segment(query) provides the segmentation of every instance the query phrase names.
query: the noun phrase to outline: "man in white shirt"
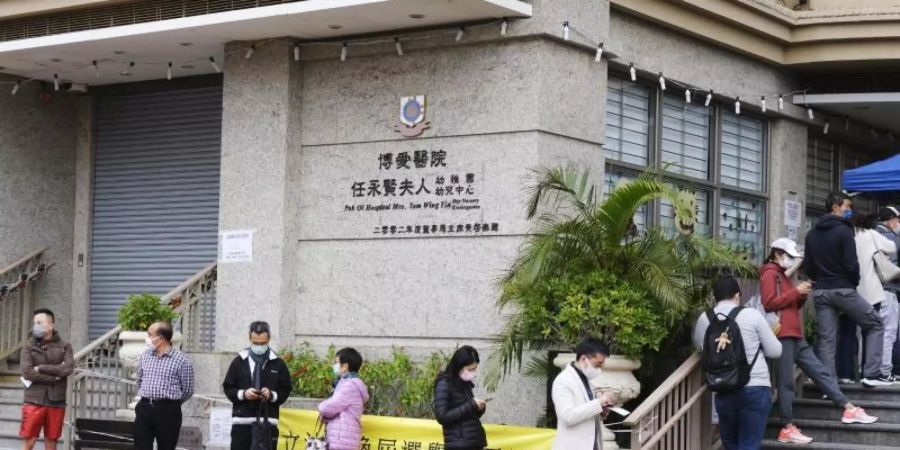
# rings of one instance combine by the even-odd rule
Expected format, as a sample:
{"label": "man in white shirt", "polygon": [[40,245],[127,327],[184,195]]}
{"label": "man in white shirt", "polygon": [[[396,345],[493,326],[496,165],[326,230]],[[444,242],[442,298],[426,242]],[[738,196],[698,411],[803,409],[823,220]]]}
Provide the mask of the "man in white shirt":
{"label": "man in white shirt", "polygon": [[[782,346],[764,317],[756,309],[744,308],[737,313],[734,319],[738,324],[748,363],[752,363],[749,382],[745,386],[730,392],[716,394],[715,406],[719,417],[720,436],[725,450],[759,450],[772,404],[770,391],[771,383],[766,358],[775,359],[781,356]],[[731,277],[725,277],[718,280],[715,284],[713,293],[717,301],[713,311],[718,315],[727,315],[740,306],[740,288],[737,281]],[[698,318],[693,335],[694,344],[702,353],[707,329],[710,323],[705,311]]]}

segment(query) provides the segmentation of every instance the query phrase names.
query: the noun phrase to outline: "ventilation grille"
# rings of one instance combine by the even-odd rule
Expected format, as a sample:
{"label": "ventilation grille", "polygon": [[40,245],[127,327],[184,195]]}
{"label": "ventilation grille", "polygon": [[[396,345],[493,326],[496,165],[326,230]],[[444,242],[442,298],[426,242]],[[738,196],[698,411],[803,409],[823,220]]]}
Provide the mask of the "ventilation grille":
{"label": "ventilation grille", "polygon": [[899,92],[900,92],[900,72],[885,72],[842,73],[838,75],[832,72],[817,74],[810,74],[803,77],[803,84],[811,88],[810,93],[820,94],[841,93]]}
{"label": "ventilation grille", "polygon": [[116,5],[69,11],[37,17],[25,17],[0,21],[0,41],[10,41],[82,31],[92,30],[196,16],[297,2],[305,0],[145,0]]}

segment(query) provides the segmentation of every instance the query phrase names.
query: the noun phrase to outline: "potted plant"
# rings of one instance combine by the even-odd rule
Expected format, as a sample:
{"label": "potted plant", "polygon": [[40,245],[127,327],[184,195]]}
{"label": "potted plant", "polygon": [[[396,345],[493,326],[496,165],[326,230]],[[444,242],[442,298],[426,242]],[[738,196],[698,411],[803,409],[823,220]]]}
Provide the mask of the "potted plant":
{"label": "potted plant", "polygon": [[[162,303],[159,296],[146,293],[142,294],[134,294],[129,296],[126,303],[119,309],[117,317],[122,330],[119,334],[118,338],[121,342],[119,357],[125,367],[130,371],[134,369],[140,356],[146,349],[145,341],[148,336],[146,329],[153,323],[159,321],[173,322],[179,315],[170,307]],[[181,334],[176,332],[173,337],[173,345],[179,346],[182,339]]]}
{"label": "potted plant", "polygon": [[[639,394],[640,385],[630,372],[640,367],[640,359],[649,349],[657,349],[670,332],[679,327],[687,315],[696,311],[708,293],[709,268],[718,268],[733,272],[752,273],[752,264],[711,238],[693,233],[696,217],[693,193],[682,191],[662,181],[658,174],[649,173],[618,186],[602,201],[588,174],[571,168],[556,168],[539,171],[529,189],[527,217],[537,222],[534,230],[525,241],[512,265],[500,282],[501,293],[497,305],[509,315],[499,337],[500,349],[492,355],[486,382],[489,388],[495,388],[503,375],[517,365],[520,369],[524,351],[570,350],[583,337],[594,336],[606,340],[613,352],[600,378],[594,380],[594,387],[613,392],[623,403]],[[664,199],[675,212],[674,229],[651,228],[638,232],[632,219],[643,204]],[[560,355],[554,362],[563,366],[575,357],[572,353]]]}

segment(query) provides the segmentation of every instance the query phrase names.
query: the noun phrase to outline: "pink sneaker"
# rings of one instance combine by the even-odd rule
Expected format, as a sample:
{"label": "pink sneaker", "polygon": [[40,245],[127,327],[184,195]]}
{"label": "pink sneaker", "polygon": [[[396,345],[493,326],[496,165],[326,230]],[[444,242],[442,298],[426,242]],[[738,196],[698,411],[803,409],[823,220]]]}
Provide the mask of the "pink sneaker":
{"label": "pink sneaker", "polygon": [[778,441],[783,443],[802,444],[807,444],[812,442],[813,438],[805,435],[795,426],[785,427],[779,432]]}
{"label": "pink sneaker", "polygon": [[879,420],[877,417],[873,416],[867,414],[864,409],[860,407],[858,407],[851,409],[845,409],[843,415],[842,419],[842,423],[849,424],[857,423],[862,424],[869,424],[874,423]]}

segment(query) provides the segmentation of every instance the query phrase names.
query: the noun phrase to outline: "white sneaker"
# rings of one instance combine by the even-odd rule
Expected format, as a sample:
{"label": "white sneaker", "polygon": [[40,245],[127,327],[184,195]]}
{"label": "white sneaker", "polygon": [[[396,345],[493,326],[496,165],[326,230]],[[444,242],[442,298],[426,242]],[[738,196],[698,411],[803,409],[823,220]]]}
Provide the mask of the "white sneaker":
{"label": "white sneaker", "polygon": [[888,386],[893,384],[893,382],[889,381],[888,377],[880,376],[876,378],[863,378],[861,381],[862,384],[867,387],[875,387]]}
{"label": "white sneaker", "polygon": [[854,381],[850,379],[844,378],[842,378],[838,380],[839,385],[840,384],[854,384]]}
{"label": "white sneaker", "polygon": [[877,417],[873,416],[867,414],[863,408],[858,407],[851,409],[845,409],[842,418],[842,423],[849,424],[857,423],[862,424],[868,424],[875,423],[878,419]]}

